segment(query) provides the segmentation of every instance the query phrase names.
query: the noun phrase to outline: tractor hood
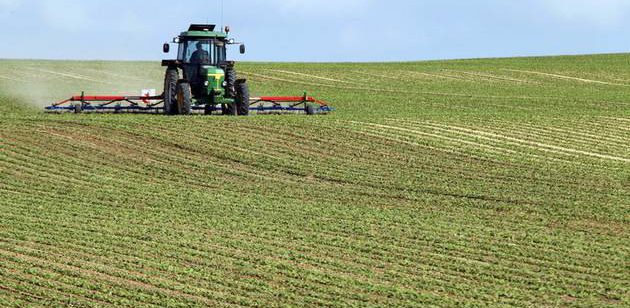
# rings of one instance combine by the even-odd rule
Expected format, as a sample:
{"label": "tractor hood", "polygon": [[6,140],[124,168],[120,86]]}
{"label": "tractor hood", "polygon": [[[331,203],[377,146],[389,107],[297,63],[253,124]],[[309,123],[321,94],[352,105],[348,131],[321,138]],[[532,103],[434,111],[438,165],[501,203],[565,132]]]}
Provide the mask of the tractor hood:
{"label": "tractor hood", "polygon": [[202,69],[202,73],[206,78],[208,94],[212,91],[216,94],[223,94],[224,91],[223,84],[225,80],[225,72],[223,69],[212,66],[204,66]]}

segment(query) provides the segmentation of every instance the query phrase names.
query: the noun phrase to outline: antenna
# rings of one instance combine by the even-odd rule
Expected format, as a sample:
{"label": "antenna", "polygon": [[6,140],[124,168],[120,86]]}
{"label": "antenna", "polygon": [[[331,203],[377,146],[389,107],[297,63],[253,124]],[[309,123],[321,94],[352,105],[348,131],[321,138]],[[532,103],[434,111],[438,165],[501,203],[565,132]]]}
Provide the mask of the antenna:
{"label": "antenna", "polygon": [[221,13],[221,29],[224,29],[224,0],[219,0],[221,1],[221,5],[220,9]]}

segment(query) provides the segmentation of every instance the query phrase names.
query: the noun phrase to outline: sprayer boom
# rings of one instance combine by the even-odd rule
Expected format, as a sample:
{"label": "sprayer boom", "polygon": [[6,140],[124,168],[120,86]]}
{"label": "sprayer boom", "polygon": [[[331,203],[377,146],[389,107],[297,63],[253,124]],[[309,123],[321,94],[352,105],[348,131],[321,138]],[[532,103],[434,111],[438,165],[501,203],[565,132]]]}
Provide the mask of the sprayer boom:
{"label": "sprayer boom", "polygon": [[[81,94],[77,96],[73,96],[68,99],[57,102],[45,108],[49,112],[108,112],[121,113],[125,112],[138,113],[164,113],[164,95],[154,96],[120,96],[108,95],[98,96]],[[249,99],[248,110],[253,113],[260,114],[303,113],[311,115],[314,114],[324,114],[335,110],[325,102],[312,97],[305,94],[304,96],[269,96],[253,97]],[[202,111],[207,114],[223,113],[224,107],[220,105],[201,105],[192,107],[193,111],[198,112]]]}

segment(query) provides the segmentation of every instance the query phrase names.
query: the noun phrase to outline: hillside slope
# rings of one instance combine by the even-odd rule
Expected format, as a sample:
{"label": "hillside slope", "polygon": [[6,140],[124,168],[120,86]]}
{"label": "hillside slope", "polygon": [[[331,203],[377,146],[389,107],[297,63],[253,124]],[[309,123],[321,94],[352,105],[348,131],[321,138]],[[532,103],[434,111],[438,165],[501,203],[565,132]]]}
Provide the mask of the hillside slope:
{"label": "hillside slope", "polygon": [[141,305],[312,305],[487,305],[550,306],[628,305],[630,180],[630,55],[502,59],[379,64],[316,64],[244,63],[237,68],[251,83],[253,94],[300,95],[303,91],[331,102],[338,111],[328,116],[176,117],[138,115],[42,114],[41,105],[79,93],[136,93],[146,87],[161,89],[162,69],[158,63],[15,61],[0,62],[0,306],[73,304],[78,306]]}

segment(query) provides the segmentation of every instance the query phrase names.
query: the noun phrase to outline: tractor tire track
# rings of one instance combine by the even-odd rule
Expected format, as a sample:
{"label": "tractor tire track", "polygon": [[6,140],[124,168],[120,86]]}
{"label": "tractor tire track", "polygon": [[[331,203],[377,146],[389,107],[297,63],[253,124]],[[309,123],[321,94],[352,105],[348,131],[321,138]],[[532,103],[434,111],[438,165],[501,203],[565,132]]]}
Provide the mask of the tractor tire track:
{"label": "tractor tire track", "polygon": [[356,90],[360,91],[381,92],[422,95],[445,96],[471,98],[480,98],[503,99],[530,99],[534,100],[559,99],[555,97],[544,97],[522,96],[501,96],[487,95],[465,94],[456,93],[436,92],[409,91],[379,88],[357,87],[353,87],[307,82],[291,80],[254,73],[241,71],[242,74],[268,80],[294,84],[307,85],[337,89]]}
{"label": "tractor tire track", "polygon": [[[465,134],[447,129],[430,125],[429,123],[420,123],[412,121],[407,125],[411,124],[410,129],[417,131],[417,126],[434,130],[438,130],[447,133],[454,134],[461,137],[463,136],[477,141],[468,141],[472,145],[478,145],[482,147],[496,147],[503,144],[502,143],[498,143],[493,139],[485,138],[472,134]],[[498,147],[507,151],[511,151],[511,156],[516,157],[529,157],[544,162],[553,161],[575,165],[587,166],[589,165],[572,160],[560,158],[561,157],[551,157],[547,155],[539,155],[520,150],[519,147],[512,149]],[[479,139],[490,141],[492,145],[485,144],[478,141]],[[494,155],[490,157],[497,159]],[[566,152],[563,156],[567,156]],[[447,138],[453,138],[452,136]],[[576,154],[574,157],[578,157]],[[504,159],[502,156],[500,159]]]}
{"label": "tractor tire track", "polygon": [[449,71],[456,72],[462,74],[483,78],[496,81],[505,81],[517,83],[521,84],[522,83],[538,85],[542,84],[539,82],[525,80],[506,77],[483,73],[477,72],[473,72],[454,70],[446,70],[444,71]]}
{"label": "tractor tire track", "polygon": [[59,72],[51,70],[41,68],[37,68],[27,67],[24,69],[40,72],[59,76],[63,77],[77,80],[88,81],[96,83],[107,84],[112,84],[114,83],[106,82],[101,80],[95,79],[85,76],[78,74],[74,74]]}
{"label": "tractor tire track", "polygon": [[[595,143],[604,141],[608,145],[619,146],[623,146],[627,145],[627,140],[606,134],[596,135],[592,133],[600,130],[595,130],[591,128],[587,129],[582,128],[584,131],[571,130],[558,127],[546,126],[535,126],[531,124],[527,123],[522,123],[518,126],[523,129],[529,129],[541,132],[551,131],[568,134],[577,140],[582,140],[591,142]],[[569,125],[572,127],[579,128],[574,125]],[[550,132],[549,135],[553,136]],[[504,122],[503,124],[509,124]]]}
{"label": "tractor tire track", "polygon": [[129,80],[134,81],[146,82],[148,80],[134,76],[119,74],[120,73],[115,73],[101,69],[86,68],[82,68],[85,72],[85,70],[99,74],[101,74],[112,77],[116,78],[120,78]]}
{"label": "tractor tire track", "polygon": [[[630,158],[619,157],[605,154],[597,153],[569,148],[547,144],[529,140],[515,138],[497,133],[494,133],[478,130],[456,126],[439,124],[435,124],[427,123],[431,125],[450,129],[454,132],[464,132],[478,136],[479,138],[501,142],[509,143],[527,147],[544,151],[546,152],[559,153],[567,155],[579,155],[592,157],[612,161],[616,161],[626,163],[630,163]],[[507,140],[505,141],[499,141],[501,140]]]}
{"label": "tractor tire track", "polygon": [[402,70],[399,72],[403,72],[409,74],[409,75],[418,77],[421,76],[426,78],[427,76],[431,79],[444,79],[456,81],[463,81],[467,82],[472,80],[457,76],[446,75],[423,72],[406,70]]}
{"label": "tractor tire track", "polygon": [[525,70],[509,69],[501,69],[505,71],[532,74],[560,79],[578,81],[585,83],[590,83],[606,85],[621,86],[630,86],[630,85],[626,84],[612,83],[603,81],[587,79],[575,77],[556,74]]}
{"label": "tractor tire track", "polygon": [[14,77],[10,77],[2,75],[0,75],[0,79],[9,80],[9,81],[22,82],[29,82],[29,81],[21,79],[16,78]]}
{"label": "tractor tire track", "polygon": [[[489,138],[485,136],[481,136],[478,134],[464,133],[460,131],[445,128],[435,124],[411,121],[413,123],[426,128],[437,129],[447,132],[453,133],[457,135],[463,135],[475,139],[483,139],[492,142],[493,145],[489,145],[472,141],[466,141],[471,145],[475,145],[487,148],[496,148],[496,146],[506,143],[515,146],[519,148],[524,146],[522,144],[511,142],[497,142],[497,139]],[[543,156],[521,151],[516,151],[521,155],[530,156],[542,160],[556,160],[564,163],[577,164],[585,166],[589,165],[576,161],[558,158],[555,157]],[[406,131],[415,133],[418,132],[427,136],[435,135],[439,137],[443,135],[428,133],[416,130],[417,129],[402,128],[402,131]],[[576,157],[580,157],[576,154],[553,151],[554,150],[548,150],[548,152]],[[401,127],[385,125],[385,128],[389,128],[396,129],[400,131]],[[499,147],[498,149],[513,151],[516,150]],[[443,136],[443,137],[458,140],[458,138],[447,137]],[[539,148],[531,148],[535,150]]]}
{"label": "tractor tire track", "polygon": [[[574,146],[578,145],[582,148],[592,148],[599,147],[613,154],[621,155],[630,153],[630,146],[626,144],[621,140],[607,138],[604,136],[598,136],[580,133],[580,132],[558,129],[547,127],[542,128],[526,125],[522,125],[517,128],[513,127],[508,127],[509,131],[517,134],[520,136],[539,138],[544,140],[558,143],[562,145]],[[559,135],[558,133],[569,134],[567,135]]]}
{"label": "tractor tire track", "polygon": [[402,127],[388,125],[382,124],[370,123],[364,122],[350,121],[351,123],[360,125],[397,131],[411,133],[415,135],[420,135],[448,141],[452,142],[456,144],[464,144],[471,145],[475,147],[481,147],[489,151],[497,154],[508,155],[516,153],[515,151],[508,149],[492,146],[457,138],[447,137],[442,135],[434,134]]}
{"label": "tractor tire track", "polygon": [[[527,124],[522,124],[518,126],[496,127],[507,124],[494,121],[494,127],[489,129],[505,128],[508,131],[512,132],[521,136],[530,137],[563,144],[561,146],[567,145],[572,146],[579,145],[582,147],[597,147],[595,146],[605,147],[609,150],[616,150],[622,152],[627,152],[627,145],[623,143],[619,143],[614,138],[612,141],[603,136],[599,136],[589,135],[592,137],[586,136],[578,132],[558,129],[555,129],[551,127],[540,127]],[[563,132],[569,134],[569,136],[559,135],[550,131]]]}
{"label": "tractor tire track", "polygon": [[[368,136],[384,140],[392,141],[414,147],[419,147],[442,153],[449,154],[463,158],[470,157],[482,161],[490,162],[498,164],[503,163],[495,158],[497,156],[492,156],[482,155],[482,153],[472,153],[466,151],[460,147],[437,147],[415,141],[419,137],[415,133],[411,133],[411,135],[403,135],[400,130],[396,129],[392,130],[391,128],[382,127],[378,130],[371,129],[368,131],[360,130],[359,133]],[[403,137],[408,140],[401,139]],[[367,127],[371,127],[369,124]],[[497,154],[503,154],[502,152]]]}
{"label": "tractor tire track", "polygon": [[313,79],[323,80],[327,81],[331,81],[337,83],[351,84],[358,85],[365,85],[363,84],[349,81],[343,80],[324,77],[319,76],[310,74],[296,72],[284,70],[274,69],[266,69],[266,71],[292,75],[306,77]]}
{"label": "tractor tire track", "polygon": [[[487,173],[481,176],[482,170],[461,171],[453,167],[437,165],[429,163],[421,167],[424,167],[416,171],[426,175],[430,175],[439,178],[448,174],[452,174],[457,170],[459,178],[480,182],[509,184],[518,181],[533,181],[553,187],[561,186],[567,189],[586,189],[594,193],[600,193],[601,190],[586,188],[581,186],[577,186],[573,183],[560,183],[550,180],[544,180],[540,178],[533,178],[525,176],[521,176]],[[426,145],[398,139],[400,135],[396,134],[392,135],[385,133],[385,134],[372,129],[368,132],[361,131],[360,133],[369,136],[382,140],[394,140],[400,143],[431,149],[438,152],[452,154],[468,159],[473,155],[482,161],[496,165],[504,165],[504,161],[495,160],[495,156],[485,156],[473,154],[469,152],[463,151],[457,152],[450,150],[428,146]],[[549,160],[549,158],[532,154],[521,154],[534,157],[539,161]],[[573,163],[569,160],[553,159],[560,162],[567,163]],[[418,166],[416,162],[413,166]]]}
{"label": "tractor tire track", "polygon": [[611,121],[609,120],[624,122],[630,127],[630,118],[614,117],[600,117],[602,118]]}
{"label": "tractor tire track", "polygon": [[[388,157],[393,154],[389,152],[376,152],[370,151],[371,156],[357,155],[351,153],[361,152],[365,152],[365,148],[359,147],[355,147],[351,144],[343,144],[342,147],[345,148],[351,147],[350,151],[339,150],[334,152],[339,153],[344,156],[337,156],[344,159],[334,165],[338,166],[329,170],[336,171],[335,169],[342,165],[345,165],[351,162],[359,161],[372,166],[379,166],[378,174],[371,172],[368,174],[370,179],[375,177],[378,178],[386,179],[394,175],[392,175],[385,177],[385,173],[393,172],[397,167],[392,164],[396,162],[390,162],[378,160],[374,160],[374,158],[383,157]],[[428,171],[425,168],[437,167],[434,162],[427,162],[413,161],[413,167],[423,168],[421,172],[425,173]],[[284,134],[287,132],[272,129],[271,134]],[[352,170],[359,167],[360,166],[348,166],[350,169],[342,171],[353,173]],[[289,150],[294,147],[292,144],[287,144],[281,143]],[[409,164],[401,162],[400,169],[402,171],[405,170],[404,166]],[[472,176],[477,173],[471,171],[468,175]],[[276,144],[270,141],[269,141],[269,147]],[[416,157],[418,153],[414,151],[411,153]],[[332,146],[330,145],[326,145],[326,149]],[[361,172],[356,175],[363,179],[363,177],[359,176]],[[303,139],[297,135],[296,138]],[[321,140],[324,141],[330,142],[330,140]],[[328,169],[325,165],[323,169]],[[306,156],[305,159],[309,159]],[[439,169],[443,171],[445,169]],[[399,173],[400,171],[395,171]]]}
{"label": "tractor tire track", "polygon": [[[350,71],[351,73],[376,78],[371,80],[382,80],[383,78],[393,80],[400,80],[400,77],[396,77],[384,74],[382,75],[374,73],[372,73],[364,71],[352,70],[354,71]],[[366,84],[360,84],[363,85],[368,85]]]}
{"label": "tractor tire track", "polygon": [[584,131],[592,132],[596,132],[604,135],[614,139],[620,139],[624,141],[630,139],[630,134],[624,132],[620,127],[618,122],[610,122],[604,119],[605,120],[581,120],[577,121],[565,122],[565,127],[569,127],[572,129],[580,129]]}
{"label": "tractor tire track", "polygon": [[[469,157],[473,157],[478,160],[491,162],[497,165],[502,165],[505,163],[504,159],[506,158],[512,161],[522,163],[522,159],[516,159],[520,156],[530,157],[544,163],[548,163],[551,161],[574,165],[591,166],[586,164],[572,160],[564,159],[555,157],[543,156],[521,151],[515,155],[511,153],[495,153],[495,155],[486,155],[495,152],[493,151],[484,151],[485,155],[478,152],[472,153],[463,149],[460,147],[453,147],[453,146],[444,148],[440,147],[434,147],[412,141],[398,139],[401,135],[401,130],[396,130],[396,132],[388,132],[388,130],[384,130],[385,135],[381,135],[381,133],[373,134],[378,131],[371,130],[371,133],[365,132],[361,132],[364,134],[379,138],[385,138],[389,140],[395,140],[398,142],[413,146],[418,146],[431,149],[440,152],[456,155],[464,158]],[[474,145],[479,145],[482,147],[492,147],[494,146],[474,142]],[[418,137],[418,135],[413,133],[412,134],[415,138],[408,137],[412,140]],[[509,149],[497,148],[506,151],[514,151]],[[410,129],[415,132],[417,129]],[[453,138],[451,137],[443,136],[447,138]],[[402,129],[409,130],[404,128]]]}

